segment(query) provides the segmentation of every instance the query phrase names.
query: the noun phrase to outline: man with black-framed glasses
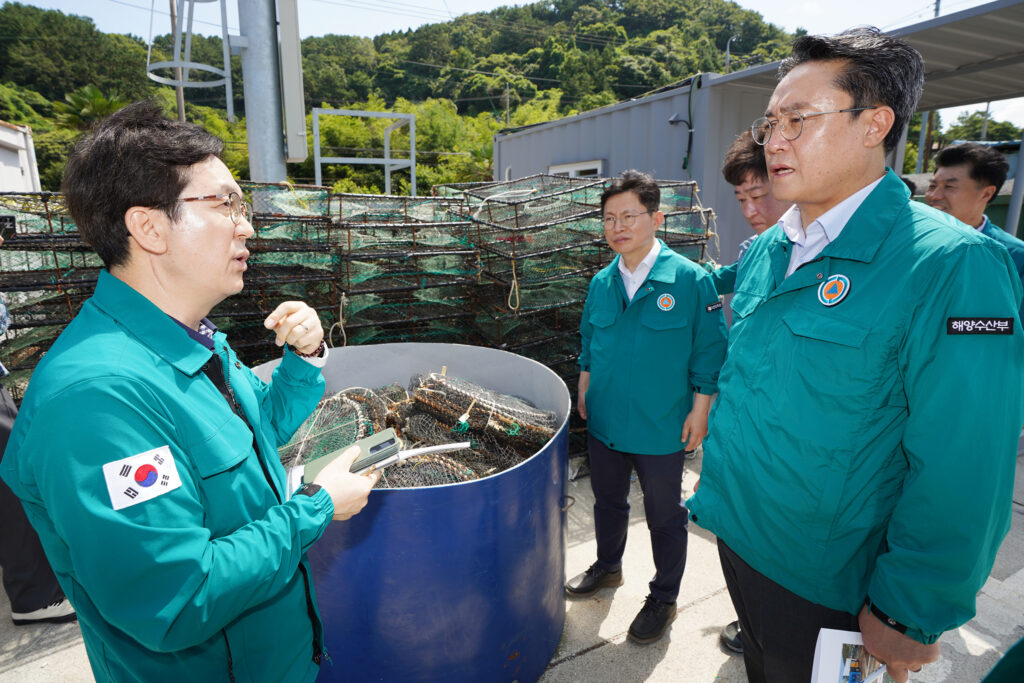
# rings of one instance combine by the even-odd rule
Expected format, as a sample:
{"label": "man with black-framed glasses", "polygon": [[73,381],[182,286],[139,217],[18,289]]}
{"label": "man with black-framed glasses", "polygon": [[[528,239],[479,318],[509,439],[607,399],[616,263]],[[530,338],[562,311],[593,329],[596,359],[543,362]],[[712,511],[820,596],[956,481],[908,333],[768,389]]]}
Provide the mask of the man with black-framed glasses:
{"label": "man with black-framed glasses", "polygon": [[95,291],[34,371],[0,469],[37,531],[58,580],[76,609],[94,676],[99,681],[313,681],[324,655],[322,628],[306,552],[333,520],[346,520],[361,510],[377,476],[356,476],[347,470],[359,449],[349,450],[298,491],[289,490],[277,452],[315,407],[325,389],[323,330],[316,312],[301,301],[281,302],[263,323],[284,353],[268,384],[240,363],[223,335],[206,317],[216,304],[242,289],[252,227],[239,185],[219,157],[224,143],[197,126],[166,120],[155,102],[128,105],[102,122],[74,145],[63,180],[66,202],[80,232],[104,263]]}
{"label": "man with black-framed glasses", "polygon": [[[763,146],[774,197],[795,204],[750,246],[736,280],[729,349],[709,427],[699,489],[688,502],[694,521],[718,535],[721,566],[740,621],[747,676],[752,681],[809,681],[819,629],[861,630],[866,647],[899,682],[939,656],[938,637],[973,617],[976,598],[1009,526],[1018,433],[1024,417],[1024,397],[1019,379],[1024,369],[1024,338],[1016,314],[1023,292],[1008,254],[993,241],[965,229],[949,217],[910,199],[907,186],[884,164],[916,106],[925,76],[921,56],[907,42],[861,27],[833,37],[801,36],[783,65],[764,117],[753,123],[751,134]],[[976,458],[964,468],[964,452]]]}

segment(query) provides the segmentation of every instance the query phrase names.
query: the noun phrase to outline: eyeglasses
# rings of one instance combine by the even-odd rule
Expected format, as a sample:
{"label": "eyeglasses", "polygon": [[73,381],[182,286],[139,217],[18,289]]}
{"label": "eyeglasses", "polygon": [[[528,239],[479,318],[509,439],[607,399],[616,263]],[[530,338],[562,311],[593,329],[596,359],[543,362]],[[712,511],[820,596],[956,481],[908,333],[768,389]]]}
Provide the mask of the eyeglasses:
{"label": "eyeglasses", "polygon": [[182,202],[202,201],[213,200],[226,200],[229,205],[229,215],[234,224],[237,225],[244,219],[248,220],[253,213],[251,205],[247,202],[243,202],[240,195],[234,192],[227,194],[220,194],[186,198],[180,198]]}
{"label": "eyeglasses", "polygon": [[617,222],[624,227],[628,228],[634,226],[639,216],[652,213],[651,210],[639,213],[625,213],[618,217],[611,215],[605,216],[603,220],[604,229],[613,229]]}
{"label": "eyeglasses", "polygon": [[795,140],[801,135],[805,119],[828,114],[839,113],[845,113],[876,109],[878,105],[865,107],[855,107],[832,111],[803,113],[798,111],[791,111],[783,112],[778,119],[771,120],[765,117],[761,117],[753,122],[751,126],[751,131],[754,141],[761,146],[766,145],[771,136],[772,130],[777,126],[783,138],[789,141]]}

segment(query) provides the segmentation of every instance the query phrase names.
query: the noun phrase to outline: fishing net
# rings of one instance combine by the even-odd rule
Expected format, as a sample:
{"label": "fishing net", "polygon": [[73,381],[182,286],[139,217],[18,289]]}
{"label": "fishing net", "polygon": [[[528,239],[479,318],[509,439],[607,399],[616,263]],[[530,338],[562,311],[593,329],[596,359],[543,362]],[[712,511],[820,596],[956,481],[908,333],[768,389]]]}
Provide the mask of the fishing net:
{"label": "fishing net", "polygon": [[468,380],[433,373],[412,378],[408,390],[395,384],[373,389],[357,387],[346,389],[323,400],[286,445],[278,451],[284,467],[308,463],[384,429],[393,428],[405,442],[405,449],[469,441],[469,449],[416,457],[384,469],[378,487],[389,488],[429,486],[468,481],[492,475],[514,466],[533,454],[552,438],[557,427],[555,413],[541,410],[521,399],[494,391]]}
{"label": "fishing net", "polygon": [[431,197],[417,197],[386,195],[345,194],[333,194],[337,207],[335,214],[342,223],[369,223],[392,224],[427,223],[443,223],[464,220],[463,202],[461,198]]}
{"label": "fishing net", "polygon": [[[227,335],[242,361],[254,365],[279,357],[281,352],[262,322],[282,301],[303,300],[317,311],[333,345],[418,341],[480,344],[511,350],[543,362],[569,382],[575,382],[579,319],[591,277],[615,257],[604,241],[599,205],[608,180],[537,175],[511,181],[437,185],[431,197],[410,197],[332,193],[329,188],[281,183],[239,183],[253,210],[254,235],[246,241],[250,253],[244,291],[221,302],[208,316]],[[0,289],[12,315],[12,326],[0,342],[0,360],[14,373],[3,382],[18,397],[34,367],[94,290],[102,262],[81,238],[58,193],[0,193],[0,215],[14,216],[17,232],[0,250]],[[697,184],[691,181],[659,181],[665,221],[658,234],[670,247],[696,261],[704,260],[707,241],[714,233],[714,212],[701,206]]]}

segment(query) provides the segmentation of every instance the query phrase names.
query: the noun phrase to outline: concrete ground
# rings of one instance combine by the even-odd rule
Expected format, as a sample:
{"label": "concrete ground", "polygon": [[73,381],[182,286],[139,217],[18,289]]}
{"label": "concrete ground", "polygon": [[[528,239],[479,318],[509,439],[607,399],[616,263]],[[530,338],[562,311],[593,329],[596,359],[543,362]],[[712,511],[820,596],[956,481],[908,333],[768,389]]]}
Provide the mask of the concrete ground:
{"label": "concrete ground", "polygon": [[[567,616],[564,634],[541,683],[629,683],[642,681],[682,683],[739,683],[746,680],[742,658],[729,655],[718,642],[720,629],[735,617],[720,568],[713,535],[691,523],[687,568],[678,602],[679,615],[661,642],[637,647],[626,639],[627,629],[648,592],[647,583],[654,573],[638,484],[631,490],[631,527],[624,564],[625,585],[613,590],[607,588],[591,599],[567,602]],[[969,683],[979,681],[1010,646],[1024,635],[1024,438],[1017,462],[1012,528],[1002,546],[992,572],[977,600],[978,615],[970,623],[941,637],[941,660],[910,676],[912,681],[930,683]],[[77,624],[14,627],[9,618],[10,608],[5,594],[0,590],[0,682],[43,683],[93,681]],[[571,576],[587,568],[596,556],[592,519],[592,496],[587,478],[570,483],[568,493],[576,499],[568,514],[567,574]],[[683,484],[685,495],[690,496],[700,468],[700,458],[689,463]],[[969,454],[965,454],[964,465],[970,465]]]}

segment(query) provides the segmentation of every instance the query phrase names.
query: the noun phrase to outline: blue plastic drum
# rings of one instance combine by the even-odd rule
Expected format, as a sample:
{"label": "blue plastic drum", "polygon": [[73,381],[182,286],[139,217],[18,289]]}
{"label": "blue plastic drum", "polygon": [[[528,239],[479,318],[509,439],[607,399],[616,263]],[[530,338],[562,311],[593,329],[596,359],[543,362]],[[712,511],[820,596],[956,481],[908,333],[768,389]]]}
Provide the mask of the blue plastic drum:
{"label": "blue plastic drum", "polygon": [[434,487],[374,490],[365,509],[349,521],[332,523],[309,553],[331,662],[324,662],[318,681],[471,682],[534,681],[541,675],[557,647],[564,625],[565,514],[562,510],[567,476],[567,424],[571,401],[565,385],[551,370],[529,359],[494,349],[459,345],[409,343],[332,349],[324,375],[331,393],[353,386],[375,387],[395,382],[405,386],[413,375],[437,372],[447,365],[447,373],[523,399],[557,414],[560,426],[555,437],[542,450],[510,470],[476,481]]}

